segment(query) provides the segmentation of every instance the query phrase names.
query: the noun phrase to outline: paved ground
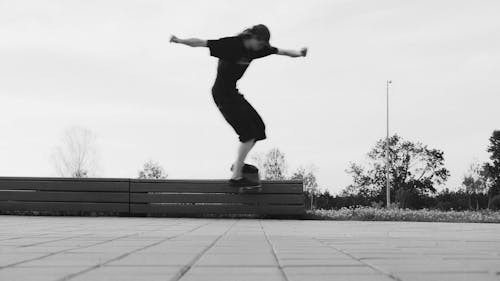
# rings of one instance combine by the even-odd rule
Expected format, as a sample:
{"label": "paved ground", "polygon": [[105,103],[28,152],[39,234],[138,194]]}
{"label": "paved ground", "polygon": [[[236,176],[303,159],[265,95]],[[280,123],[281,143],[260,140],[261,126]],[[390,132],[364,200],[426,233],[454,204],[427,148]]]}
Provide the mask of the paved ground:
{"label": "paved ground", "polygon": [[500,224],[409,223],[399,222],[367,222],[231,219],[71,217],[0,216],[0,281],[63,280],[121,280],[213,280],[222,281],[257,280],[261,281],[282,280],[371,280],[440,280],[500,280]]}

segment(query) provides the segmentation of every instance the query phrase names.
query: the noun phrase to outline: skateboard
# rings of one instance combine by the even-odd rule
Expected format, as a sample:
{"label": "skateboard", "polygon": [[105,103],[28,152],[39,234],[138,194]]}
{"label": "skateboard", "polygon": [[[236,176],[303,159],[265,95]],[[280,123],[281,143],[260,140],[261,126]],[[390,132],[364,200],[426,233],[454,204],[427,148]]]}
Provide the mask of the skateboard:
{"label": "skateboard", "polygon": [[[240,192],[238,193],[257,193],[262,191],[262,187],[258,168],[252,165],[245,163],[242,169],[242,176],[250,181],[258,183],[258,186],[239,187],[238,191]],[[233,171],[233,169],[234,163],[229,170]]]}

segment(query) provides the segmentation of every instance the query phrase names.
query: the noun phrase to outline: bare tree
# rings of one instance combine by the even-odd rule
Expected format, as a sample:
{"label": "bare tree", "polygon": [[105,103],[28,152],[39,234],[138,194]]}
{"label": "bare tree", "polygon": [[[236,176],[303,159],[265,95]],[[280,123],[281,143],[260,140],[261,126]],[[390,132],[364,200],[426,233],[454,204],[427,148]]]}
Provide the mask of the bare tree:
{"label": "bare tree", "polygon": [[252,151],[250,157],[250,162],[258,168],[261,174],[265,173],[264,172],[264,164],[265,156],[264,152],[262,152]]}
{"label": "bare tree", "polygon": [[314,197],[315,193],[319,192],[317,191],[318,187],[317,180],[315,174],[317,172],[317,168],[315,165],[311,164],[307,166],[309,167],[305,167],[301,165],[293,174],[290,178],[292,180],[303,180],[303,184],[304,190],[308,192],[310,196],[311,204],[311,209],[313,209]]}
{"label": "bare tree", "polygon": [[264,180],[282,180],[286,179],[287,164],[284,153],[277,148],[272,148],[266,155],[263,163],[264,171]]}
{"label": "bare tree", "polygon": [[148,160],[143,166],[143,168],[140,172],[139,170],[139,174],[138,178],[141,179],[166,179],[168,175],[166,173],[162,166],[159,163],[152,160]]}
{"label": "bare tree", "polygon": [[96,137],[89,129],[78,126],[74,126],[69,128],[65,129],[60,140],[60,144],[55,147],[52,156],[52,161],[55,169],[60,176],[66,177],[84,178],[83,177],[95,176],[98,164],[98,157],[96,145]]}
{"label": "bare tree", "polygon": [[317,172],[317,168],[315,165],[311,164],[306,167],[302,165],[297,168],[296,170],[290,178],[292,180],[303,180],[304,184],[304,187],[307,191],[307,189],[316,190],[318,186],[317,181],[315,174]]}
{"label": "bare tree", "polygon": [[286,174],[288,166],[285,157],[284,153],[277,148],[273,148],[266,153],[260,152],[253,152],[250,157],[252,162],[258,167],[261,175],[266,180],[282,180],[286,179]]}
{"label": "bare tree", "polygon": [[486,181],[481,174],[481,165],[477,161],[473,161],[475,162],[471,163],[467,172],[463,178],[462,184],[466,192],[469,196],[469,208],[473,210],[473,199],[475,199],[475,209],[477,210],[479,209],[478,194],[486,192]]}

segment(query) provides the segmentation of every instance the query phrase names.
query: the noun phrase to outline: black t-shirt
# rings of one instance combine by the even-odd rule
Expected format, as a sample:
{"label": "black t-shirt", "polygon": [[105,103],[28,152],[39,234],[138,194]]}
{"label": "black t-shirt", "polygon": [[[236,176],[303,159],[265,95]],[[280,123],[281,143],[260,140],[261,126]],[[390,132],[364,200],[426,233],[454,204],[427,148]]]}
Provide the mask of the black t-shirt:
{"label": "black t-shirt", "polygon": [[246,49],[243,43],[243,39],[240,35],[211,40],[207,40],[207,46],[210,51],[210,55],[219,58],[217,73],[217,77],[215,81],[214,88],[222,91],[234,89],[236,88],[236,83],[242,76],[252,60],[277,53],[277,48],[272,46],[267,46],[258,51],[254,51]]}

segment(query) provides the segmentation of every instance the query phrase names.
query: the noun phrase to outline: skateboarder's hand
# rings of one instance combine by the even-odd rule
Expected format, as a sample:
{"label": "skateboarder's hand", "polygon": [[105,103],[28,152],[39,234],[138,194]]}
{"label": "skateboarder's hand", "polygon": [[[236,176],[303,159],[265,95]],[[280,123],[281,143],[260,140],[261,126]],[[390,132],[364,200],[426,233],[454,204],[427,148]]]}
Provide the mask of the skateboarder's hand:
{"label": "skateboarder's hand", "polygon": [[302,48],[300,52],[301,52],[301,55],[305,57],[307,53],[307,48],[303,47],[305,48]]}
{"label": "skateboarder's hand", "polygon": [[171,35],[170,42],[178,43],[178,39],[175,35]]}

